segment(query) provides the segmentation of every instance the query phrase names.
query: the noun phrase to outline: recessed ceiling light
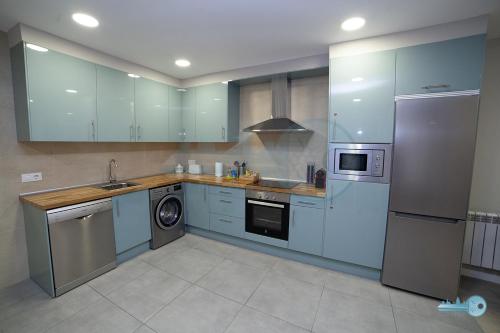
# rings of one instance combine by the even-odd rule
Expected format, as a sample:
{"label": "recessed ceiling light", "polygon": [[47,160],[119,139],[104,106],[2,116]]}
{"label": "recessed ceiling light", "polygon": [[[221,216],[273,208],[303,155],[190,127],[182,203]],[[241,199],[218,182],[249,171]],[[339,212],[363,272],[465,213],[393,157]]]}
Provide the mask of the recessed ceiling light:
{"label": "recessed ceiling light", "polygon": [[127,75],[132,78],[140,78],[140,76],[136,74],[130,73]]}
{"label": "recessed ceiling light", "polygon": [[79,91],[72,89],[66,89],[65,91],[68,93],[75,94]]}
{"label": "recessed ceiling light", "polygon": [[352,82],[360,82],[364,80],[364,78],[360,77],[354,77],[353,79],[352,77]]}
{"label": "recessed ceiling light", "polygon": [[72,19],[76,22],[86,27],[90,27],[92,28],[96,27],[100,24],[99,23],[97,19],[87,14],[81,13],[75,13],[72,15]]}
{"label": "recessed ceiling light", "polygon": [[188,90],[183,88],[178,88],[177,91],[180,92],[185,92]]}
{"label": "recessed ceiling light", "polygon": [[175,59],[175,64],[180,67],[189,67],[191,64],[189,60],[185,59],[177,59],[176,61]]}
{"label": "recessed ceiling light", "polygon": [[359,98],[356,98],[351,101],[355,102],[359,102],[363,101]]}
{"label": "recessed ceiling light", "polygon": [[40,52],[47,52],[48,50],[48,49],[34,44],[28,43],[27,42],[26,47],[27,47],[33,50]]}
{"label": "recessed ceiling light", "polygon": [[341,28],[346,31],[352,31],[357,30],[361,28],[365,25],[365,19],[361,17],[353,17],[348,19],[347,19],[341,24]]}
{"label": "recessed ceiling light", "polygon": [[229,83],[229,79],[228,81],[223,81],[220,83],[227,85]]}

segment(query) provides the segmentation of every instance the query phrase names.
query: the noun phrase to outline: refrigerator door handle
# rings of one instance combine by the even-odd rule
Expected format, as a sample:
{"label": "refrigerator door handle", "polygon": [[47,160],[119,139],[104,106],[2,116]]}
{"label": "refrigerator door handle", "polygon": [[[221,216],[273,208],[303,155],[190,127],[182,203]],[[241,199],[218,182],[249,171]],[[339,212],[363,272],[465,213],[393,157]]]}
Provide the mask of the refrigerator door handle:
{"label": "refrigerator door handle", "polygon": [[465,220],[460,220],[448,218],[437,217],[427,216],[425,215],[411,214],[399,212],[395,212],[396,217],[411,218],[417,218],[421,220],[425,220],[430,222],[445,223],[449,223],[456,224]]}

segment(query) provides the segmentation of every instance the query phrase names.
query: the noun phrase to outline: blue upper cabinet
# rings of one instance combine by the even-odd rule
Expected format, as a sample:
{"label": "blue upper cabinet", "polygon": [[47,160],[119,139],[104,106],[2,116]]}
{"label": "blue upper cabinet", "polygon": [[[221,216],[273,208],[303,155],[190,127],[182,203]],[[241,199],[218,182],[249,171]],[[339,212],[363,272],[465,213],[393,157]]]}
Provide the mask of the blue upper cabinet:
{"label": "blue upper cabinet", "polygon": [[126,73],[103,66],[97,65],[97,115],[98,141],[121,142],[126,142],[135,141],[134,91],[134,79],[130,77]]}
{"label": "blue upper cabinet", "polygon": [[149,206],[149,190],[143,190],[113,197],[113,217],[115,234],[116,252],[118,254],[122,253],[151,239],[150,215]]}
{"label": "blue upper cabinet", "polygon": [[196,140],[196,88],[185,88],[181,89],[182,113],[183,135],[184,136],[182,141],[189,142],[195,142]]}
{"label": "blue upper cabinet", "polygon": [[169,87],[169,96],[168,100],[169,104],[169,118],[168,122],[169,130],[169,141],[176,142],[180,142],[184,141],[184,137],[182,105],[182,89],[174,87]]}
{"label": "blue upper cabinet", "polygon": [[473,90],[480,88],[485,56],[485,35],[476,35],[474,36],[427,44],[403,48],[397,51],[396,86],[396,95],[415,94],[450,91]]}
{"label": "blue upper cabinet", "polygon": [[331,59],[330,70],[331,89],[330,98],[330,112],[329,116],[330,122],[330,142],[359,143],[391,143],[393,139],[394,107],[395,69],[396,56],[395,51],[384,51]]}
{"label": "blue upper cabinet", "polygon": [[11,50],[14,82],[18,136],[20,140],[39,141],[96,141],[97,137],[96,102],[96,68],[94,64],[57,52],[42,48],[37,50],[27,47],[24,43],[20,43]]}
{"label": "blue upper cabinet", "polygon": [[228,104],[228,88],[226,84],[219,83],[218,83],[196,87],[196,123],[199,125],[196,129],[196,139],[200,142],[222,142],[226,141],[228,124],[227,120]]}
{"label": "blue upper cabinet", "polygon": [[136,128],[136,140],[139,142],[164,142],[169,141],[169,103],[168,99],[169,95],[169,86],[165,84],[144,78],[139,78],[135,80],[135,106]]}
{"label": "blue upper cabinet", "polygon": [[388,209],[389,191],[389,184],[383,184],[351,181],[329,180],[327,194],[323,255],[324,257],[377,269],[381,269],[383,257]]}

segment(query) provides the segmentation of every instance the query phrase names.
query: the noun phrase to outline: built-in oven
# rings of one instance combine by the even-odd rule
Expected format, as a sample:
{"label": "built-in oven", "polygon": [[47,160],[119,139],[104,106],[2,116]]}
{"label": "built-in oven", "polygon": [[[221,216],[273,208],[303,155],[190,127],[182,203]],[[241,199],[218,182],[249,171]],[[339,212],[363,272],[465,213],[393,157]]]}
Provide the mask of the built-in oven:
{"label": "built-in oven", "polygon": [[390,173],[392,150],[392,144],[355,144],[333,143],[329,145],[328,174],[329,178],[335,179],[361,181],[385,183],[390,183]]}
{"label": "built-in oven", "polygon": [[246,190],[246,210],[245,231],[247,232],[283,240],[288,240],[289,225],[290,195],[285,193],[270,192],[251,190]]}

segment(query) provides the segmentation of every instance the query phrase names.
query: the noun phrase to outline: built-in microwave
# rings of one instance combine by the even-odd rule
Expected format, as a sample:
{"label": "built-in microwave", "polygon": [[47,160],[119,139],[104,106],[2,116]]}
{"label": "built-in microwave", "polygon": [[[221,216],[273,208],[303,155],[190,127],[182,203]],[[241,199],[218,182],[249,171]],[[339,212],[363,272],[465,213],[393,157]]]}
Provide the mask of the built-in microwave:
{"label": "built-in microwave", "polygon": [[328,177],[332,179],[348,180],[383,183],[390,183],[390,173],[392,150],[392,144],[359,144],[331,143],[329,146],[328,169]]}

